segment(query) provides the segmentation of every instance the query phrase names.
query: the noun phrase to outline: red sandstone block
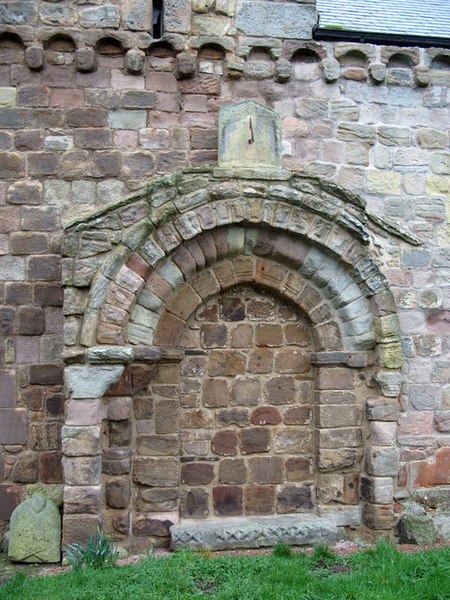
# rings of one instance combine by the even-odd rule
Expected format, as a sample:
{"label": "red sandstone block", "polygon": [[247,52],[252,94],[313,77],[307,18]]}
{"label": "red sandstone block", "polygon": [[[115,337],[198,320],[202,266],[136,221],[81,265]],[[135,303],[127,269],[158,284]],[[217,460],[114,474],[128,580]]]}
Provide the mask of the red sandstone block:
{"label": "red sandstone block", "polygon": [[0,444],[24,444],[27,440],[27,409],[17,408],[15,409],[0,409]]}
{"label": "red sandstone block", "polygon": [[398,435],[415,435],[430,434],[434,432],[433,419],[433,411],[424,411],[422,412],[411,412],[407,414],[401,414],[398,423]]}
{"label": "red sandstone block", "polygon": [[0,233],[8,233],[16,231],[20,228],[20,208],[8,206],[9,207],[0,207]]}
{"label": "red sandstone block", "polygon": [[[27,283],[13,282],[5,284],[5,303],[7,304],[18,305],[31,304],[33,296],[33,286]],[[36,301],[37,305],[41,302]]]}
{"label": "red sandstone block", "polygon": [[68,126],[73,127],[105,127],[107,120],[107,111],[101,108],[72,108],[66,111],[66,121]]}
{"label": "red sandstone block", "polygon": [[238,439],[235,431],[229,430],[223,430],[217,432],[214,437],[211,443],[211,450],[216,454],[223,456],[233,456],[237,454],[237,445]]}
{"label": "red sandstone block", "polygon": [[31,281],[60,281],[61,277],[61,260],[59,256],[48,256],[31,256],[28,263],[28,273]]}
{"label": "red sandstone block", "polygon": [[355,372],[349,369],[334,367],[336,368],[326,368],[320,369],[318,380],[318,389],[325,389],[348,390],[353,389]]}
{"label": "red sandstone block", "polygon": [[274,513],[275,491],[275,486],[271,485],[264,486],[249,486],[245,488],[245,495],[244,500],[245,514],[252,515],[268,515]]}
{"label": "red sandstone block", "polygon": [[0,370],[0,408],[14,408],[16,401],[16,385],[15,372],[12,370]]}
{"label": "red sandstone block", "polygon": [[143,279],[146,280],[149,278],[153,270],[147,262],[137,253],[133,253],[127,260],[126,265],[129,269],[133,271]]}
{"label": "red sandstone block", "polygon": [[35,176],[56,175],[58,171],[59,156],[55,153],[49,152],[37,152],[28,154],[27,159],[27,171],[28,175]]}
{"label": "red sandstone block", "polygon": [[414,486],[421,487],[428,487],[436,485],[443,485],[450,484],[450,447],[441,447],[436,453],[434,462],[421,461],[411,465]]}
{"label": "red sandstone block", "polygon": [[197,94],[216,95],[220,95],[221,87],[220,79],[211,75],[199,75],[191,79],[184,79],[179,82],[179,92],[182,94]]}
{"label": "red sandstone block", "polygon": [[59,452],[43,452],[40,456],[39,474],[42,482],[50,484],[51,483],[60,483],[63,481],[62,460],[62,454]]}
{"label": "red sandstone block", "polygon": [[0,484],[0,520],[7,521],[9,520],[12,513],[17,506],[20,502],[20,489],[18,485],[6,484]]}
{"label": "red sandstone block", "polygon": [[53,385],[62,384],[62,370],[61,366],[53,364],[37,364],[33,365],[30,365],[29,372],[29,383],[37,385]]}
{"label": "red sandstone block", "polygon": [[85,105],[85,93],[83,89],[74,89],[76,88],[68,89],[60,89],[56,88],[51,90],[50,102],[51,106],[60,107],[68,107],[72,108],[77,107],[81,107]]}
{"label": "red sandstone block", "polygon": [[48,87],[43,85],[23,85],[18,89],[17,98],[17,106],[40,107],[44,107],[49,105],[50,97],[50,92]]}
{"label": "red sandstone block", "polygon": [[34,151],[42,149],[44,140],[44,134],[43,130],[26,130],[22,131],[17,131],[15,134],[15,149],[22,151]]}
{"label": "red sandstone block", "polygon": [[57,229],[58,219],[58,211],[56,207],[51,206],[47,207],[22,207],[22,229],[25,231],[54,231]]}
{"label": "red sandstone block", "polygon": [[242,514],[243,506],[243,491],[241,487],[235,486],[217,486],[213,488],[213,504],[216,514],[223,516],[237,516]]}
{"label": "red sandstone block", "polygon": [[18,311],[18,319],[17,330],[20,335],[38,335],[44,333],[45,325],[44,312],[41,308],[33,306],[21,306]]}

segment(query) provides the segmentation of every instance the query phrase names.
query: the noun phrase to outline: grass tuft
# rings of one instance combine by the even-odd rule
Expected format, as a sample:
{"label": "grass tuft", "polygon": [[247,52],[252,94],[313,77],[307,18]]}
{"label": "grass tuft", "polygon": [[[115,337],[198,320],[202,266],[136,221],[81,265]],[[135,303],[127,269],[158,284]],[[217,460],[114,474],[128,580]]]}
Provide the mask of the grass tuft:
{"label": "grass tuft", "polygon": [[338,558],[334,552],[330,549],[328,545],[324,544],[318,544],[314,549],[312,557],[312,561],[315,566],[321,568],[327,568],[334,565],[338,562]]}
{"label": "grass tuft", "polygon": [[272,556],[284,558],[292,557],[293,553],[292,547],[285,543],[279,543],[274,546],[273,551],[272,553],[274,555]]}

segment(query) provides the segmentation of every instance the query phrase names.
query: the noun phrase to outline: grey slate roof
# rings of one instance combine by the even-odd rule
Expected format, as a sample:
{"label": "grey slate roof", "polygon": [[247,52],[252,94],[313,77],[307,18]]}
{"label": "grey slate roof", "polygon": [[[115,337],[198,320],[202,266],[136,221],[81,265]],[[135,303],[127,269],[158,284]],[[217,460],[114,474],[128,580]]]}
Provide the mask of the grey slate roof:
{"label": "grey slate roof", "polygon": [[319,28],[325,28],[380,33],[431,37],[450,38],[450,0],[317,0],[317,9],[320,15]]}

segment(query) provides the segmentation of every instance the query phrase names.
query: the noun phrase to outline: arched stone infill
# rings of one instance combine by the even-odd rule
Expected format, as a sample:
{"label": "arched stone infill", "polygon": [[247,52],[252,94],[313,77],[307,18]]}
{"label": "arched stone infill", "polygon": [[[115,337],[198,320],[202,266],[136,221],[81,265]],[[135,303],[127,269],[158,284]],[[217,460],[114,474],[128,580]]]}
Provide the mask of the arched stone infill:
{"label": "arched stone infill", "polygon": [[[331,304],[315,286],[305,281],[300,274],[271,259],[240,255],[232,259],[224,260],[209,268],[205,268],[202,272],[180,288],[165,305],[161,303],[157,327],[152,338],[153,343],[158,346],[175,346],[179,345],[185,324],[194,311],[211,297],[239,284],[251,283],[274,291],[282,297],[289,300],[310,319],[316,339],[316,347],[321,350],[358,350],[372,348],[375,342],[372,332],[372,317],[367,300],[357,293],[358,288],[343,279],[350,289],[348,293],[349,298],[353,297],[351,310],[343,308],[344,316],[353,316],[344,323]],[[151,322],[143,308],[139,297],[130,317],[128,341],[145,342],[145,323]],[[358,332],[353,343],[345,344],[343,340],[346,328]],[[142,324],[133,338],[133,325]],[[354,321],[353,325],[347,326],[350,321]]]}
{"label": "arched stone infill", "polygon": [[[312,358],[319,371],[316,420],[319,456],[343,445],[333,437],[347,434],[333,430],[334,393],[339,390],[341,375],[344,387],[355,378],[357,367],[369,384],[364,393],[371,446],[355,439],[355,447],[366,447],[361,479],[364,522],[374,529],[389,529],[393,523],[393,489],[398,470],[398,451],[394,442],[402,356],[394,301],[385,278],[370,254],[371,238],[378,230],[391,228],[366,214],[361,199],[320,181],[285,173],[274,181],[260,174],[250,179],[222,172],[196,172],[164,177],[127,202],[105,210],[68,228],[65,241],[66,325],[66,360],[72,363],[86,363],[85,367],[67,366],[66,381],[70,383],[77,368],[86,369],[92,379],[97,364],[123,365],[140,361],[156,347],[176,348],[189,316],[210,297],[243,283],[265,288],[288,300],[309,318],[319,352]],[[97,464],[77,467],[80,446],[70,440],[78,436],[90,438],[81,444],[87,462],[100,459],[101,395],[76,398],[69,385],[68,421],[62,435],[65,458],[66,497],[70,507],[81,496],[92,514],[102,509],[103,493]],[[85,403],[84,414],[95,423],[71,425],[75,402]],[[344,475],[337,482],[324,466],[320,486],[346,485]]]}

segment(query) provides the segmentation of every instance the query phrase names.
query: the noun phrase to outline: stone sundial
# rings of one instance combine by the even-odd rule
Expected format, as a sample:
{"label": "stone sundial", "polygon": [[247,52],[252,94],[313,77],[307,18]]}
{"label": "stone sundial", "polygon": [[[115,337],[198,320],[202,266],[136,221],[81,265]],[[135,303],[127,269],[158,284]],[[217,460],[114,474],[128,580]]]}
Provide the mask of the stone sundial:
{"label": "stone sundial", "polygon": [[219,115],[219,167],[228,167],[248,169],[265,168],[279,169],[281,165],[281,119],[280,114],[254,101],[248,101],[221,108]]}

